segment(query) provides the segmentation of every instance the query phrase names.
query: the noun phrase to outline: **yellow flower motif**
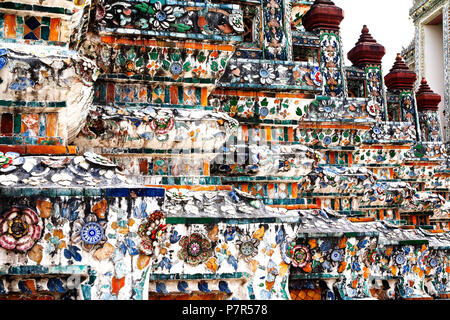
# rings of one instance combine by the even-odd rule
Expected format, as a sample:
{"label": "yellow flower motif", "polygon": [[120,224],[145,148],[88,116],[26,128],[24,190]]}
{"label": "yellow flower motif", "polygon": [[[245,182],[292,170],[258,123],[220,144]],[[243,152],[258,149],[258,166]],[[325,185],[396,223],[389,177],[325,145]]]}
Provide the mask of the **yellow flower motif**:
{"label": "yellow flower motif", "polygon": [[118,230],[118,232],[125,235],[128,234],[129,230],[128,227],[119,227]]}
{"label": "yellow flower motif", "polygon": [[321,253],[319,252],[318,252],[313,256],[313,260],[314,260],[318,261],[322,263],[324,260]]}
{"label": "yellow flower motif", "polygon": [[287,263],[281,262],[279,266],[280,266],[279,271],[281,277],[285,276],[284,275],[287,271],[289,267],[289,265],[285,264]]}
{"label": "yellow flower motif", "polygon": [[252,237],[259,240],[260,241],[262,241],[265,231],[264,227],[262,226],[261,228],[257,230],[253,233]]}
{"label": "yellow flower motif", "polygon": [[210,258],[207,262],[206,264],[207,268],[214,272],[216,272],[218,267],[216,261],[216,259],[214,258]]}

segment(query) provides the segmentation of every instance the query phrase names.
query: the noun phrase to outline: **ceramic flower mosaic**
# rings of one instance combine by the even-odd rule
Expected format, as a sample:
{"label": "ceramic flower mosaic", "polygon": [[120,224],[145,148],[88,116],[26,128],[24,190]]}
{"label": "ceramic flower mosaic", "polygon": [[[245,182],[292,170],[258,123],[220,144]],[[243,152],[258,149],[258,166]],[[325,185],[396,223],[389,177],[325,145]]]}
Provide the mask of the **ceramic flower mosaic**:
{"label": "ceramic flower mosaic", "polygon": [[24,208],[14,207],[4,213],[0,219],[0,229],[1,233],[0,238],[0,246],[7,250],[15,250],[19,252],[25,252],[32,248],[35,243],[41,236],[43,229],[43,224],[36,212],[29,208]]}
{"label": "ceramic flower mosaic", "polygon": [[154,211],[150,216],[147,221],[141,224],[138,229],[138,234],[141,239],[139,249],[143,254],[148,255],[152,255],[157,242],[162,240],[164,235],[167,231],[163,213],[160,211]]}
{"label": "ceramic flower mosaic", "polygon": [[205,262],[211,255],[212,243],[202,235],[198,233],[194,233],[190,235],[182,237],[179,242],[181,249],[178,254],[179,258],[184,261],[188,264],[194,266],[198,265]]}
{"label": "ceramic flower mosaic", "polygon": [[78,219],[74,221],[73,227],[73,231],[71,239],[74,243],[79,243],[85,249],[89,251],[93,249],[94,247],[103,245],[107,240],[105,230],[106,220],[99,221],[97,216],[93,214],[89,214],[88,216],[83,219]]}

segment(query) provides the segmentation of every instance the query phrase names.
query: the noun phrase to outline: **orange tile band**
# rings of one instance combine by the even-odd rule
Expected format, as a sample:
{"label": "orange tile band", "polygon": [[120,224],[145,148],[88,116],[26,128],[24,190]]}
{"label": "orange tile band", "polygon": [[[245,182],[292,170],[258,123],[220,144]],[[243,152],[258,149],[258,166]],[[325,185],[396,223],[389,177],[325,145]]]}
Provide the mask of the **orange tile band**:
{"label": "orange tile band", "polygon": [[378,150],[382,149],[387,150],[410,150],[411,148],[411,146],[396,146],[392,145],[382,146],[373,146],[363,145],[359,148],[362,149],[367,149]]}
{"label": "orange tile band", "polygon": [[48,155],[46,154],[57,155],[63,155],[67,154],[72,155],[77,155],[77,146],[62,146],[40,145],[0,145],[0,152],[6,153],[7,152],[16,152],[22,155],[34,155],[41,154]]}
{"label": "orange tile band", "polygon": [[214,95],[240,96],[251,97],[264,97],[287,98],[310,99],[314,98],[314,94],[296,93],[276,93],[274,97],[273,94],[270,95],[264,92],[248,91],[237,90],[215,89],[214,89],[211,94]]}
{"label": "orange tile band", "polygon": [[376,220],[375,218],[371,217],[351,217],[353,218],[348,218],[349,221],[354,222],[371,222]]}
{"label": "orange tile band", "polygon": [[153,40],[149,40],[141,39],[135,40],[123,38],[119,38],[110,36],[104,36],[100,39],[104,43],[112,44],[133,45],[143,46],[158,47],[174,47],[190,49],[206,50],[227,51],[231,52],[234,51],[234,46],[230,45],[221,45],[191,42],[169,42]]}
{"label": "orange tile band", "polygon": [[436,229],[434,230],[427,230],[428,232],[435,233],[444,233],[446,232],[442,229]]}
{"label": "orange tile band", "polygon": [[219,191],[223,190],[226,191],[230,191],[233,189],[232,186],[226,185],[205,186],[199,185],[192,185],[187,186],[183,185],[145,185],[145,187],[162,188],[166,189],[167,190],[175,188],[176,189],[186,189],[192,191]]}
{"label": "orange tile band", "polygon": [[370,130],[372,126],[360,124],[328,124],[316,123],[306,122],[302,122],[298,124],[298,128],[303,129],[345,129],[366,130]]}
{"label": "orange tile band", "polygon": [[317,209],[321,209],[320,206],[319,206],[315,204],[309,204],[305,205],[267,205],[267,206],[275,208],[284,208],[290,210],[300,210]]}
{"label": "orange tile band", "polygon": [[416,165],[423,166],[439,166],[442,164],[438,163],[429,162],[413,161],[405,161],[405,165],[412,166]]}

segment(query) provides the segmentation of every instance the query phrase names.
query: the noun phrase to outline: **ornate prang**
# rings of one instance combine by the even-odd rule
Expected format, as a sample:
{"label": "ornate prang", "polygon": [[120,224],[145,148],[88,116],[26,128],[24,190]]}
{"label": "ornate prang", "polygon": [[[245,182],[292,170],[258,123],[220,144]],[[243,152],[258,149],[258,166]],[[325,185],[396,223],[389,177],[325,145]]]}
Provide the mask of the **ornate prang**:
{"label": "ornate prang", "polygon": [[432,110],[437,111],[438,107],[438,103],[439,104],[441,100],[441,96],[438,94],[433,92],[429,86],[425,78],[422,78],[420,87],[419,88],[416,93],[416,99],[417,103],[418,111],[428,110]]}
{"label": "ornate prang", "polygon": [[396,89],[405,90],[412,90],[417,77],[414,71],[412,71],[407,67],[399,52],[396,57],[396,61],[390,71],[385,77],[385,83],[389,91]]}
{"label": "ornate prang", "polygon": [[382,59],[386,52],[386,49],[381,45],[377,43],[375,39],[371,35],[366,25],[364,25],[359,39],[353,48],[349,51],[347,56],[350,61],[356,66],[361,66],[367,64],[381,64]]}
{"label": "ornate prang", "polygon": [[324,29],[339,30],[340,24],[344,17],[344,11],[340,8],[335,5],[333,1],[327,0],[316,0],[309,11],[303,16],[302,21],[303,25],[307,31],[312,31],[315,29]]}

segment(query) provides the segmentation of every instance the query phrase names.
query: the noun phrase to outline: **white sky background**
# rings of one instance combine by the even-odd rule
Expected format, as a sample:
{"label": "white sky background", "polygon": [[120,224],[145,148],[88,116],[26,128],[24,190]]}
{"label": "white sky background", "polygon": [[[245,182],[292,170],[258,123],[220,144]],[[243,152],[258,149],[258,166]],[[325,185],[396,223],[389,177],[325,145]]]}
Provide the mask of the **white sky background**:
{"label": "white sky background", "polygon": [[395,61],[396,54],[401,52],[403,47],[407,47],[414,37],[414,25],[409,16],[409,10],[412,6],[412,0],[332,0],[335,4],[344,10],[344,19],[340,25],[346,66],[351,66],[351,62],[347,58],[347,53],[352,49],[359,38],[364,24],[366,24],[372,37],[380,44],[386,48],[386,54],[383,59],[382,66],[384,76],[388,73]]}

